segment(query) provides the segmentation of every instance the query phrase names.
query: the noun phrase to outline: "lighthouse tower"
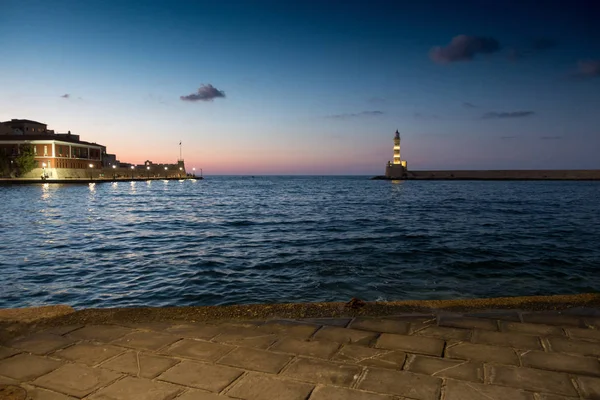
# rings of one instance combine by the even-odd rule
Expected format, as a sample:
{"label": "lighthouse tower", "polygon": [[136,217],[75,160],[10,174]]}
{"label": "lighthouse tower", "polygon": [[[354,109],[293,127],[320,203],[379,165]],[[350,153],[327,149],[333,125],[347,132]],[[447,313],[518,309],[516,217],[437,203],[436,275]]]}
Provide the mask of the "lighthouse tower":
{"label": "lighthouse tower", "polygon": [[393,157],[393,161],[388,163],[386,166],[386,172],[385,176],[390,179],[402,179],[406,177],[407,169],[407,162],[401,159],[401,149],[400,144],[401,140],[399,131],[396,130],[394,138]]}
{"label": "lighthouse tower", "polygon": [[398,130],[396,130],[394,138],[394,149],[393,147],[394,152],[393,159],[393,164],[401,164],[400,145],[400,135]]}

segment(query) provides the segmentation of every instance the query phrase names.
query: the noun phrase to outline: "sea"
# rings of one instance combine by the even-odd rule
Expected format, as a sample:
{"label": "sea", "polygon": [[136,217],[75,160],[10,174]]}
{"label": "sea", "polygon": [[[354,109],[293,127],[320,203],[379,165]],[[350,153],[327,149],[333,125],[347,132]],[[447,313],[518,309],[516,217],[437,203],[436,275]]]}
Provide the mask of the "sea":
{"label": "sea", "polygon": [[374,181],[365,176],[208,176],[204,180],[154,181],[59,185],[47,184],[0,186],[0,308],[61,304],[82,308],[225,305],[231,304],[348,301],[354,297],[369,301],[470,298],[533,295],[573,294],[600,291],[600,182],[564,181]]}

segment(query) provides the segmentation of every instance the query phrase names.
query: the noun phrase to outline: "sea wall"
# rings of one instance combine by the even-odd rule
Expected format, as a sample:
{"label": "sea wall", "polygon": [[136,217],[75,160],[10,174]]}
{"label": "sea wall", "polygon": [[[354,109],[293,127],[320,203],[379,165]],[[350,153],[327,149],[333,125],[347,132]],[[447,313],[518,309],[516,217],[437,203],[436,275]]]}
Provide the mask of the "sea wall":
{"label": "sea wall", "polygon": [[600,180],[600,170],[445,170],[441,171],[407,171],[405,179],[424,180]]}

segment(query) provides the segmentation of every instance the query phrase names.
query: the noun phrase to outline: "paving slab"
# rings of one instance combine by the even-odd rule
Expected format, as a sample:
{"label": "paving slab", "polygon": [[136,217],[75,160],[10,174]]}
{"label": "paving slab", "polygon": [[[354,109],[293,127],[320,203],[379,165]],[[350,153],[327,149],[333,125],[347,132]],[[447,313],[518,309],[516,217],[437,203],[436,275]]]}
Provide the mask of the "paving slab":
{"label": "paving slab", "polygon": [[418,356],[411,355],[407,362],[405,369],[411,372],[446,378],[451,378],[461,380],[483,383],[484,372],[482,363],[466,361],[461,361],[434,357]]}
{"label": "paving slab", "polygon": [[368,368],[362,380],[358,385],[359,389],[382,393],[407,397],[411,399],[424,400],[439,400],[442,381],[442,379],[404,371],[395,371],[384,369]]}
{"label": "paving slab", "polygon": [[10,357],[17,354],[21,352],[20,350],[8,348],[0,346],[0,360]]}
{"label": "paving slab", "polygon": [[350,328],[364,330],[381,333],[385,333],[408,334],[410,329],[410,323],[406,321],[387,319],[361,318],[357,318],[350,324]]}
{"label": "paving slab", "polygon": [[550,349],[555,352],[578,354],[587,356],[600,357],[600,342],[591,342],[579,340],[575,340],[566,338],[551,337],[547,339],[550,345]]}
{"label": "paving slab", "polygon": [[62,336],[84,327],[85,326],[81,324],[77,324],[75,325],[57,326],[49,328],[43,331],[44,333],[48,333]]}
{"label": "paving slab", "polygon": [[559,326],[545,325],[541,324],[525,323],[520,323],[500,321],[499,324],[501,332],[508,332],[525,334],[541,336],[564,336],[564,330]]}
{"label": "paving slab", "polygon": [[376,347],[381,348],[405,351],[405,352],[437,356],[441,356],[443,352],[445,343],[441,339],[425,337],[390,334],[382,333],[376,343]]}
{"label": "paving slab", "polygon": [[540,370],[531,368],[494,365],[485,365],[485,375],[491,384],[544,393],[556,394],[574,397],[578,396],[577,392],[570,379],[569,375],[563,373]]}
{"label": "paving slab", "polygon": [[27,395],[26,390],[21,387],[17,385],[8,385],[0,384],[0,399],[5,400],[26,400]]}
{"label": "paving slab", "polygon": [[14,340],[8,343],[8,346],[14,348],[26,351],[34,354],[43,355],[68,346],[76,341],[57,335],[45,333],[39,333],[29,336]]}
{"label": "paving slab", "polygon": [[202,324],[180,324],[172,326],[166,328],[164,332],[187,338],[209,340],[213,338],[223,331],[225,329],[214,325]]}
{"label": "paving slab", "polygon": [[217,393],[221,391],[239,377],[243,372],[242,370],[220,365],[206,364],[189,361],[183,361],[157,377],[156,379],[176,384],[205,390]]}
{"label": "paving slab", "polygon": [[21,385],[27,392],[27,400],[76,400],[76,398],[52,391],[45,389],[26,384]]}
{"label": "paving slab", "polygon": [[156,382],[145,379],[130,377],[126,377],[98,391],[89,397],[89,400],[170,400],[183,390],[183,388],[170,384],[162,382]]}
{"label": "paving slab", "polygon": [[464,341],[469,340],[472,334],[472,329],[465,329],[446,327],[438,326],[434,325],[432,326],[428,326],[417,331],[412,334],[418,336],[423,336],[436,338],[448,341]]}
{"label": "paving slab", "polygon": [[242,368],[249,370],[272,373],[277,373],[294,357],[286,354],[280,354],[262,350],[250,348],[240,348],[235,349],[220,359],[219,364],[227,365]]}
{"label": "paving slab", "polygon": [[344,345],[332,359],[333,361],[344,362],[367,366],[373,366],[383,368],[398,369],[402,369],[407,355],[404,352],[392,350],[371,348],[358,345]]}
{"label": "paving slab", "polygon": [[595,329],[583,328],[585,329],[579,328],[567,328],[566,331],[569,337],[576,339],[581,339],[585,340],[587,339],[595,341],[600,341],[600,330]]}
{"label": "paving slab", "polygon": [[64,363],[56,360],[29,354],[19,354],[7,359],[5,359],[0,361],[0,375],[1,375],[20,381],[28,381],[48,373],[60,367]]}
{"label": "paving slab", "polygon": [[498,323],[494,320],[489,319],[485,318],[480,318],[466,317],[462,315],[458,314],[440,314],[438,318],[437,322],[439,326],[459,328],[470,329],[478,329],[496,331],[498,330]]}
{"label": "paving slab", "polygon": [[47,374],[36,379],[32,384],[46,389],[80,398],[88,395],[99,388],[107,385],[121,377],[123,375],[109,370],[97,368],[91,368],[83,364],[67,364]]}
{"label": "paving slab", "polygon": [[144,350],[157,350],[178,341],[180,337],[173,335],[154,332],[139,331],[137,332],[130,333],[112,342],[114,344],[126,347]]}
{"label": "paving slab", "polygon": [[345,388],[330,386],[317,386],[312,393],[309,400],[396,400],[391,396]]}
{"label": "paving slab", "polygon": [[222,332],[212,340],[216,342],[237,346],[258,348],[261,349],[267,349],[280,338],[277,335],[256,330],[252,328],[239,328],[234,330]]}
{"label": "paving slab", "polygon": [[459,343],[454,345],[450,345],[446,348],[445,353],[447,357],[457,359],[485,362],[491,362],[509,365],[519,365],[519,359],[514,349],[506,347],[467,343]]}
{"label": "paving slab", "polygon": [[600,399],[600,378],[584,377],[577,377],[576,381],[584,398],[596,400],[596,399]]}
{"label": "paving slab", "polygon": [[484,318],[503,321],[521,322],[520,312],[513,310],[491,310],[487,311],[468,313],[465,314],[466,317],[480,318]]}
{"label": "paving slab", "polygon": [[70,332],[69,331],[68,336],[79,340],[85,340],[102,342],[107,343],[133,332],[132,329],[114,325],[88,325],[84,327]]}
{"label": "paving slab", "polygon": [[447,400],[537,400],[532,393],[512,388],[502,386],[478,384],[478,383],[460,381],[449,379],[445,382],[442,399]]}
{"label": "paving slab", "polygon": [[481,330],[474,330],[471,338],[471,342],[481,344],[512,347],[518,349],[539,350],[543,350],[539,337],[535,336],[516,333],[497,332]]}
{"label": "paving slab", "polygon": [[171,358],[158,356],[153,354],[144,353],[137,351],[129,351],[102,364],[100,368],[105,368],[130,375],[150,379],[154,378],[168,369],[179,363],[179,361]]}
{"label": "paving slab", "polygon": [[166,354],[199,360],[213,362],[217,360],[234,349],[234,347],[220,344],[189,339],[183,339],[173,344],[163,351]]}
{"label": "paving slab", "polygon": [[539,312],[537,313],[522,313],[523,322],[559,326],[565,326],[580,327],[584,329],[585,325],[582,318],[578,316],[574,315],[562,314],[554,312]]}
{"label": "paving slab", "polygon": [[188,389],[186,392],[179,396],[178,396],[176,400],[235,400],[228,396],[212,393],[194,389]]}
{"label": "paving slab", "polygon": [[314,336],[314,340],[326,340],[339,343],[355,343],[367,345],[376,338],[378,334],[373,332],[332,326],[323,326]]}
{"label": "paving slab", "polygon": [[272,351],[288,353],[319,358],[328,359],[337,352],[341,345],[340,343],[325,341],[320,341],[316,340],[310,341],[294,338],[283,338],[273,345],[270,349]]}
{"label": "paving slab", "polygon": [[597,359],[592,357],[576,356],[559,353],[550,353],[539,351],[529,351],[521,353],[521,361],[523,366],[547,370],[571,373],[583,375],[600,376],[600,363]]}
{"label": "paving slab", "polygon": [[320,327],[320,325],[312,324],[299,323],[295,321],[267,321],[266,323],[256,328],[258,330],[264,333],[276,334],[282,336],[298,337],[299,338],[307,339],[313,335]]}
{"label": "paving slab", "polygon": [[351,322],[352,318],[309,318],[301,320],[302,322],[319,325],[323,325],[343,327],[347,327],[350,322]]}
{"label": "paving slab", "polygon": [[275,376],[268,376],[254,373],[250,373],[246,375],[229,390],[226,395],[246,400],[272,400],[276,399],[295,400],[305,400],[312,391],[314,386],[311,384],[296,381]]}
{"label": "paving slab", "polygon": [[321,360],[302,358],[297,359],[283,371],[283,375],[298,380],[331,385],[349,387],[357,381],[362,371],[362,367],[338,363],[334,363]]}
{"label": "paving slab", "polygon": [[68,348],[59,350],[53,353],[52,356],[92,366],[96,365],[125,351],[125,349],[110,345],[90,343],[88,342],[82,342],[69,347]]}

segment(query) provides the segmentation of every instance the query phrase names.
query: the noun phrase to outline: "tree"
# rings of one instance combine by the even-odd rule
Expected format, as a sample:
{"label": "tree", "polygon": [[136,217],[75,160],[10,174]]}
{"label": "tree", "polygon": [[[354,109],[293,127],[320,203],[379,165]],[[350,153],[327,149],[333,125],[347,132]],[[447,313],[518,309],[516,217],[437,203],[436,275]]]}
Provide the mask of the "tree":
{"label": "tree", "polygon": [[18,170],[19,177],[31,171],[37,167],[37,161],[35,160],[35,156],[33,146],[29,144],[25,144],[20,147],[20,154],[14,158],[15,164]]}

